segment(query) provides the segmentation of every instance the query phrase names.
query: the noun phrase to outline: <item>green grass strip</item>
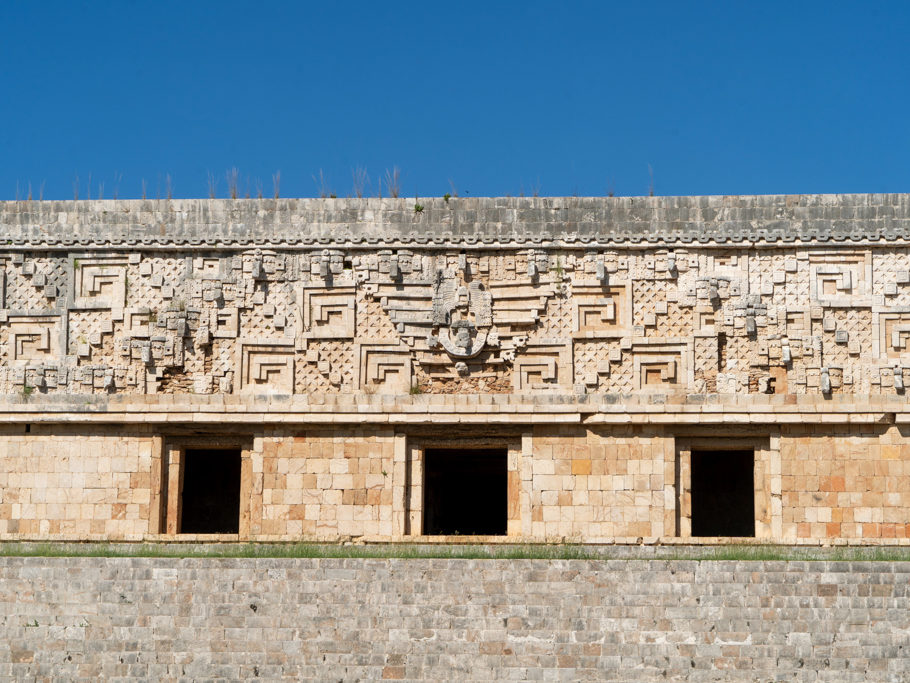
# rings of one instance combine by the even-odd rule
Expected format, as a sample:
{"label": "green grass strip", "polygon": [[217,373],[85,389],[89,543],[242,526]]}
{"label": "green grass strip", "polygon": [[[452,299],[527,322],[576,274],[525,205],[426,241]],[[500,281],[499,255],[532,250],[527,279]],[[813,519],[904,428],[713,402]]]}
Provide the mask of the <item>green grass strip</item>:
{"label": "green grass strip", "polygon": [[391,544],[261,543],[116,543],[98,542],[72,543],[0,542],[0,557],[75,557],[220,558],[298,558],[461,559],[558,560],[648,560],[741,561],[910,561],[910,547],[837,547],[833,548],[763,545],[687,546],[603,546],[575,544],[479,545]]}
{"label": "green grass strip", "polygon": [[358,545],[307,543],[184,544],[180,543],[108,543],[102,542],[64,543],[0,542],[0,557],[146,557],[177,558],[192,557],[215,558],[391,558],[486,559],[589,559],[593,556],[582,545],[520,545],[494,546],[472,545],[408,545],[404,544]]}

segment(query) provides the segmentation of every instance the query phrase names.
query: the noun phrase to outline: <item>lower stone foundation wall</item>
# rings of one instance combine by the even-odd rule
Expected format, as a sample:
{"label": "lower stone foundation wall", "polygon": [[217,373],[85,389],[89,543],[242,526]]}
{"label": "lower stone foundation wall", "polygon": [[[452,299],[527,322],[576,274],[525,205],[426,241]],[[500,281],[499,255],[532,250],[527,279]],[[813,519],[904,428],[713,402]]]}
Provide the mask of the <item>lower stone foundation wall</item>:
{"label": "lower stone foundation wall", "polygon": [[334,680],[395,679],[715,681],[901,681],[910,669],[910,629],[906,616],[910,601],[910,562],[624,560],[505,560],[37,558],[0,558],[0,677],[4,680],[193,679]]}

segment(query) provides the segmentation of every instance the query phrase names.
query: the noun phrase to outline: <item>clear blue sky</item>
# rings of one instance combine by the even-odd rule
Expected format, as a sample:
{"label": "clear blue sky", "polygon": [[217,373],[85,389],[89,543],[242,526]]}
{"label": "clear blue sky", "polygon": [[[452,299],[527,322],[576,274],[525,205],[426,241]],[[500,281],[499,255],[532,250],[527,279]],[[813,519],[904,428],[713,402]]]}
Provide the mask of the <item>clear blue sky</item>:
{"label": "clear blue sky", "polygon": [[372,180],[371,195],[385,169],[400,168],[403,195],[442,195],[453,185],[464,195],[567,195],[647,195],[652,167],[656,194],[910,192],[910,3],[906,2],[503,2],[163,2],[38,2],[6,0],[0,5],[0,200],[24,197],[31,182],[34,197],[71,200],[76,177],[84,198],[91,173],[91,195],[138,197],[145,179],[149,197],[164,193],[169,174],[174,197],[207,196],[210,172],[222,197],[227,191],[226,170],[238,168],[240,193],[272,192],[272,174],[281,170],[281,196],[315,196],[320,168],[339,197],[353,194],[352,169],[364,167]]}

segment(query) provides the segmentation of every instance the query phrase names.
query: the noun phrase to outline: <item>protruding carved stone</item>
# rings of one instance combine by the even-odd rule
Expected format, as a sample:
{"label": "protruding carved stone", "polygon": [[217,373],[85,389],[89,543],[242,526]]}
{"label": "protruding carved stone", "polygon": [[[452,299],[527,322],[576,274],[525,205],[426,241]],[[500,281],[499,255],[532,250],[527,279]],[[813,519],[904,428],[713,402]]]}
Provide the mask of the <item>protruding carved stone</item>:
{"label": "protruding carved stone", "polygon": [[303,334],[305,338],[316,339],[353,339],[356,331],[356,304],[355,287],[335,287],[330,290],[324,289],[302,288],[298,290],[298,310],[303,322]]}
{"label": "protruding carved stone", "polygon": [[572,383],[571,372],[570,349],[567,345],[551,344],[544,344],[525,347],[515,358],[513,368],[513,386],[516,392],[565,390],[570,387]]}
{"label": "protruding carved stone", "polygon": [[240,358],[238,363],[240,380],[239,391],[243,393],[263,393],[294,394],[295,359],[293,342],[285,344],[268,341],[247,340],[240,342]]}
{"label": "protruding carved stone", "polygon": [[222,259],[215,257],[196,257],[192,259],[192,273],[193,277],[207,279],[218,279],[224,277],[225,273],[222,272]]}
{"label": "protruding carved stone", "polygon": [[239,310],[235,307],[227,307],[215,310],[213,314],[212,337],[220,339],[230,339],[238,337],[239,333]]}
{"label": "protruding carved stone", "polygon": [[412,376],[410,350],[406,347],[391,343],[381,344],[357,344],[357,356],[359,360],[357,371],[356,383],[362,391],[369,393],[406,393],[411,388]]}
{"label": "protruding carved stone", "polygon": [[480,281],[467,282],[453,276],[448,278],[440,271],[435,284],[433,298],[433,325],[439,327],[438,340],[442,346],[452,357],[461,359],[474,357],[484,349],[489,328],[492,324],[492,296]]}
{"label": "protruding carved stone", "polygon": [[73,258],[73,295],[72,306],[76,309],[122,309],[126,302],[126,272],[128,264],[128,257],[97,258],[99,257]]}
{"label": "protruding carved stone", "polygon": [[41,362],[45,363],[58,362],[62,359],[62,351],[66,345],[62,317],[58,315],[30,316],[10,315],[7,322],[8,330],[8,361],[13,364],[28,362]]}

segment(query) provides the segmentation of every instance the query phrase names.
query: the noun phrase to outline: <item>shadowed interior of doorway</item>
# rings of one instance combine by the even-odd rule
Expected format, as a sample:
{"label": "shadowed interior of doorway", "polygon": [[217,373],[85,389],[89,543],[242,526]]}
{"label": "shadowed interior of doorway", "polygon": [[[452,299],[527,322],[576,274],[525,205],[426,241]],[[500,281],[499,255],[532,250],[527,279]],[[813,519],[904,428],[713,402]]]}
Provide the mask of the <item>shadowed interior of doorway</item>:
{"label": "shadowed interior of doorway", "polygon": [[507,449],[456,449],[432,448],[425,451],[424,534],[432,535],[505,535],[507,531]]}

